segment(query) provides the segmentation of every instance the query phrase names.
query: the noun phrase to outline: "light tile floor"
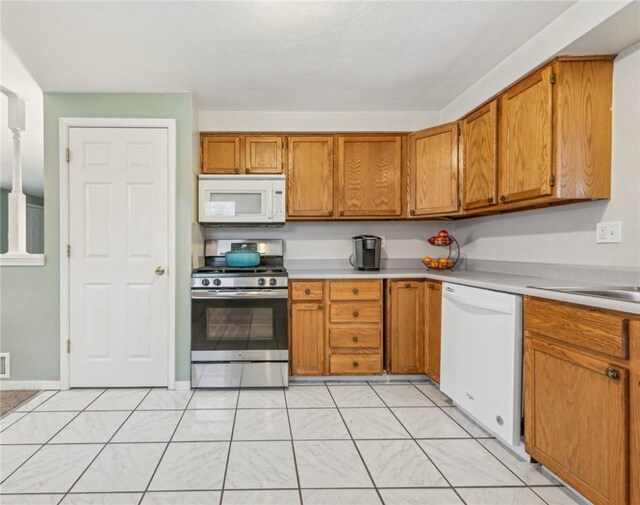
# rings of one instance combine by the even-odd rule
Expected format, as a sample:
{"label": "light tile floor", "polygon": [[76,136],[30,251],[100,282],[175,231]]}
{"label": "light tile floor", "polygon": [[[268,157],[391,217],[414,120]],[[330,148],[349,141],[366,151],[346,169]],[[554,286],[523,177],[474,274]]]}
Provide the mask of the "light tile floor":
{"label": "light tile floor", "polygon": [[288,390],[169,391],[161,389],[139,389],[77,390],[42,393],[0,419],[0,501],[1,505],[55,504],[154,505],[165,504],[188,505],[375,505],[569,505],[580,503],[536,465],[520,460],[464,415],[432,383],[338,383],[293,384]]}

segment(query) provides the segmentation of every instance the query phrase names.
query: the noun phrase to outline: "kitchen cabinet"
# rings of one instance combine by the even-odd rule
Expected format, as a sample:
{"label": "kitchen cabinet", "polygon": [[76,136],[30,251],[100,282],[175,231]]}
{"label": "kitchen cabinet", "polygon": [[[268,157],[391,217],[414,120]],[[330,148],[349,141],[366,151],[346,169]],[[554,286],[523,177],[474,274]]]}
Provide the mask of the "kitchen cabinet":
{"label": "kitchen cabinet", "polygon": [[409,138],[410,163],[409,182],[409,218],[449,214],[458,212],[458,126],[455,122],[411,134]]}
{"label": "kitchen cabinet", "polygon": [[497,146],[498,124],[498,111],[497,100],[493,100],[460,121],[461,139],[462,190],[462,207],[466,210],[492,206],[498,203],[497,189],[498,171]]}
{"label": "kitchen cabinet", "polygon": [[241,140],[239,136],[218,136],[204,135],[201,138],[202,152],[202,173],[207,174],[227,174],[240,173],[242,170],[240,156],[240,142]]}
{"label": "kitchen cabinet", "polygon": [[401,217],[403,208],[402,203],[403,189],[402,136],[374,136],[338,136],[337,188],[338,196],[338,218]]}
{"label": "kitchen cabinet", "polygon": [[270,135],[223,135],[207,133],[202,133],[201,138],[202,157],[201,162],[201,171],[205,174],[238,174],[251,173],[255,174],[274,173],[283,173],[283,137]]}
{"label": "kitchen cabinet", "polygon": [[334,138],[330,136],[314,137],[302,137],[287,137],[288,151],[287,176],[287,214],[289,218],[331,218],[334,214]]}
{"label": "kitchen cabinet", "polygon": [[388,281],[387,314],[387,371],[392,374],[415,374],[424,372],[423,354],[424,350],[424,319],[423,315],[424,307],[424,281],[416,280]]}
{"label": "kitchen cabinet", "polygon": [[325,320],[323,286],[323,282],[304,282],[292,281],[290,285],[291,298],[290,305],[290,339],[291,371],[292,375],[322,375],[324,371],[325,337]]}
{"label": "kitchen cabinet", "polygon": [[639,503],[638,474],[640,410],[638,404],[640,383],[630,380],[640,367],[640,327],[637,316],[572,304],[525,297],[525,315],[524,319],[525,341],[524,379],[525,393],[525,444],[528,453],[594,503],[612,505]]}
{"label": "kitchen cabinet", "polygon": [[424,288],[424,373],[437,383],[440,383],[441,334],[442,287],[441,282],[431,281],[425,281]]}

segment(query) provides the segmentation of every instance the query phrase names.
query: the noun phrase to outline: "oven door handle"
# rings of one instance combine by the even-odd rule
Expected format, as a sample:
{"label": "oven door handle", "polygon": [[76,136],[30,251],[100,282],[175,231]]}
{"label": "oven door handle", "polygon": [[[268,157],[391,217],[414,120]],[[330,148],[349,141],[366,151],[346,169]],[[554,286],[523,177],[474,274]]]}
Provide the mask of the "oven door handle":
{"label": "oven door handle", "polygon": [[268,290],[238,290],[234,291],[230,290],[191,290],[191,299],[193,300],[244,299],[284,299],[288,298],[288,289],[278,289]]}

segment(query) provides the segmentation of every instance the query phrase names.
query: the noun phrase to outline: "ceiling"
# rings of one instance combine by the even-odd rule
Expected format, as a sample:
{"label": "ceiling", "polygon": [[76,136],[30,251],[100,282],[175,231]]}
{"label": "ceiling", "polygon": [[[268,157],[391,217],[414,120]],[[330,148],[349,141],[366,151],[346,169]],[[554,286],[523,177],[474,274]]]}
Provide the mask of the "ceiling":
{"label": "ceiling", "polygon": [[46,91],[89,92],[193,92],[199,110],[294,111],[439,111],[484,74],[571,6],[576,1],[367,1],[256,2],[248,1],[161,1],[111,2],[2,1],[2,31],[41,88]]}

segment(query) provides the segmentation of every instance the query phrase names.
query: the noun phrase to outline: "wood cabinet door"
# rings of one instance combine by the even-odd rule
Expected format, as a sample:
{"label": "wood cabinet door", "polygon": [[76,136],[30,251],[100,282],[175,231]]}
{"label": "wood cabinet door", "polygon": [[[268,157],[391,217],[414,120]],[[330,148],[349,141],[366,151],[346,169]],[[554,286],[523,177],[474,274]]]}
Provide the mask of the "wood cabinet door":
{"label": "wood cabinet door", "polygon": [[424,372],[432,379],[438,383],[440,382],[441,335],[441,321],[442,299],[441,282],[425,281],[424,303]]}
{"label": "wood cabinet door", "polygon": [[338,199],[339,217],[366,217],[370,216],[399,217],[402,213],[402,138],[398,136],[364,136],[360,137],[338,137]]}
{"label": "wood cabinet door", "polygon": [[456,122],[417,132],[410,137],[409,217],[416,217],[456,212],[458,208],[458,126]]}
{"label": "wood cabinet door", "polygon": [[214,136],[202,135],[202,173],[207,174],[220,174],[241,173],[240,150],[240,137],[236,136]]}
{"label": "wood cabinet door", "polygon": [[629,371],[611,365],[603,359],[535,338],[527,337],[525,341],[525,439],[527,452],[594,503],[610,505],[628,504],[629,405],[628,401]]}
{"label": "wood cabinet door", "polygon": [[460,121],[462,144],[462,197],[464,209],[472,209],[494,205],[498,202],[497,187],[497,99],[493,101],[483,107],[464,119]]}
{"label": "wood cabinet door", "polygon": [[282,173],[283,169],[282,162],[282,137],[278,136],[258,136],[254,137],[248,136],[244,138],[245,146],[245,172],[257,174],[266,173]]}
{"label": "wood cabinet door", "polygon": [[290,334],[291,340],[291,367],[293,375],[322,375],[324,371],[324,306],[320,303],[292,303],[291,308]]}
{"label": "wood cabinet door", "polygon": [[423,326],[423,295],[424,281],[390,281],[390,295],[388,301],[389,305],[388,309],[389,315],[390,373],[397,374],[414,374],[423,372],[423,338],[424,333]]}
{"label": "wood cabinet door", "polygon": [[552,135],[553,130],[552,103],[552,67],[547,67],[530,76],[508,90],[500,97],[499,186],[499,199],[501,203],[506,203],[551,195],[553,170]]}
{"label": "wood cabinet door", "polygon": [[326,137],[288,137],[287,192],[287,213],[289,217],[332,217],[334,213],[334,137],[324,136]]}

